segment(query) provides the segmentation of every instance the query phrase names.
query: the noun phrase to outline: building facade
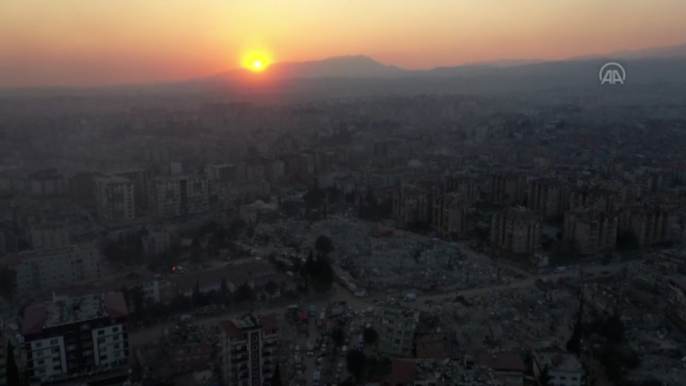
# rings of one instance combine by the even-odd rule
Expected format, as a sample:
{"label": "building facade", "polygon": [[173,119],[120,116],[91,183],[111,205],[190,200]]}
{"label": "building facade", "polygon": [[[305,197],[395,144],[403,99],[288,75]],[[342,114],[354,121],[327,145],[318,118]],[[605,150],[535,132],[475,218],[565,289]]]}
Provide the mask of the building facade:
{"label": "building facade", "polygon": [[598,209],[591,208],[569,211],[565,214],[563,239],[571,244],[575,250],[584,255],[590,255],[614,249],[616,246],[618,227],[618,217],[615,215],[608,214]]}
{"label": "building facade", "polygon": [[61,381],[87,376],[97,371],[106,372],[128,369],[128,335],[126,323],[128,312],[122,293],[112,292],[111,293],[91,295],[77,298],[60,298],[46,304],[39,304],[26,307],[22,329],[27,357],[26,379],[44,381]]}
{"label": "building facade", "polygon": [[149,188],[149,198],[150,212],[153,217],[160,218],[171,218],[186,215],[190,215],[202,213],[209,211],[209,186],[208,179],[204,177],[194,176],[175,176],[177,177],[156,178],[151,181]]}
{"label": "building facade", "polygon": [[258,316],[254,315],[246,315],[241,318],[229,320],[223,323],[222,340],[222,361],[221,368],[224,384],[239,386],[268,386],[276,368],[278,360],[279,333],[275,314]]}
{"label": "building facade", "polygon": [[412,350],[414,342],[416,329],[419,322],[419,311],[408,309],[400,309],[388,308],[383,311],[381,319],[381,327],[379,333],[379,351],[388,355],[406,357],[412,357]]}
{"label": "building facade", "polygon": [[511,253],[517,255],[530,255],[534,253],[540,243],[541,231],[541,220],[539,216],[521,207],[517,207],[497,212],[493,215],[491,227],[491,240],[493,247],[497,250]]}
{"label": "building facade", "polygon": [[96,195],[98,219],[108,224],[119,224],[129,222],[135,220],[135,188],[134,183],[127,178],[121,177],[106,177],[96,179]]}
{"label": "building facade", "polygon": [[19,254],[20,263],[15,266],[17,291],[20,295],[36,291],[47,290],[58,286],[80,281],[96,279],[99,275],[100,252],[94,244],[83,244],[38,252],[32,251]]}

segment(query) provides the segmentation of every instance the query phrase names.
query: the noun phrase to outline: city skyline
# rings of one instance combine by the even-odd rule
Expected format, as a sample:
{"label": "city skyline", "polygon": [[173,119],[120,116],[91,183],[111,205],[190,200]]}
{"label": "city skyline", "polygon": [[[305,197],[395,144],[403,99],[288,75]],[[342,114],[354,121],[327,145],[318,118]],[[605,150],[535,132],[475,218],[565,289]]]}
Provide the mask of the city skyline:
{"label": "city skyline", "polygon": [[201,77],[245,66],[246,56],[253,52],[269,58],[268,62],[302,62],[347,55],[367,55],[380,62],[411,70],[504,60],[561,60],[575,57],[682,44],[686,41],[686,33],[681,26],[679,15],[686,14],[686,3],[675,0],[661,0],[653,2],[608,0],[603,2],[562,0],[555,2],[532,0],[521,1],[447,2],[378,1],[364,5],[330,0],[314,3],[298,0],[280,3],[270,1],[204,2],[152,0],[134,3],[95,3],[73,0],[48,3],[31,1],[8,1],[0,21],[0,87],[45,86],[85,86],[164,82]]}

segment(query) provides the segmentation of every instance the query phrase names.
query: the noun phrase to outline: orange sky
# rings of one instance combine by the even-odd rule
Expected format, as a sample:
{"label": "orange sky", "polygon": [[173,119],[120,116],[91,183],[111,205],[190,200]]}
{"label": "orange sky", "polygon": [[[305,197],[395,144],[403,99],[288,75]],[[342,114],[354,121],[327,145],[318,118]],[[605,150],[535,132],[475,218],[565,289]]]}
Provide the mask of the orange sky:
{"label": "orange sky", "polygon": [[275,61],[303,61],[342,55],[368,55],[382,62],[412,69],[503,59],[559,59],[581,55],[686,43],[686,0],[129,0],[0,0],[0,86],[51,85],[90,85],[164,81],[204,76],[240,66],[243,56],[249,51],[267,51]]}

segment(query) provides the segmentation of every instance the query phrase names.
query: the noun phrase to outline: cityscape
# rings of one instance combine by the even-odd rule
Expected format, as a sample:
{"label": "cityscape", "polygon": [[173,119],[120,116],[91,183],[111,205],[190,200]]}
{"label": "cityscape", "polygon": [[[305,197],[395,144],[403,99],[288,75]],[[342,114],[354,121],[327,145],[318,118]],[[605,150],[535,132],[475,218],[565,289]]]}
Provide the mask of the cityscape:
{"label": "cityscape", "polygon": [[585,55],[570,51],[564,58],[489,60],[444,66],[438,61],[426,67],[399,66],[354,52],[319,59],[283,60],[267,49],[240,53],[240,68],[180,79],[130,78],[110,84],[104,75],[60,73],[63,63],[55,63],[55,72],[38,87],[17,67],[0,76],[0,386],[82,385],[95,386],[686,386],[686,45],[655,44],[624,51],[622,47]]}

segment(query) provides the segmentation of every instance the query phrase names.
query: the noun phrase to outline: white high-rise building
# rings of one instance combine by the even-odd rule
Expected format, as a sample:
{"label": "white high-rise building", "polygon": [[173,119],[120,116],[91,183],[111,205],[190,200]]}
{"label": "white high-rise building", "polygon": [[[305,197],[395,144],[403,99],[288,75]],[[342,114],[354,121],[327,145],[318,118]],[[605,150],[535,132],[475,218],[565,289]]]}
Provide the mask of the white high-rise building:
{"label": "white high-rise building", "polygon": [[96,188],[97,210],[98,218],[102,221],[109,224],[115,224],[129,222],[135,220],[135,202],[134,183],[127,178],[121,177],[106,177],[96,179]]}

